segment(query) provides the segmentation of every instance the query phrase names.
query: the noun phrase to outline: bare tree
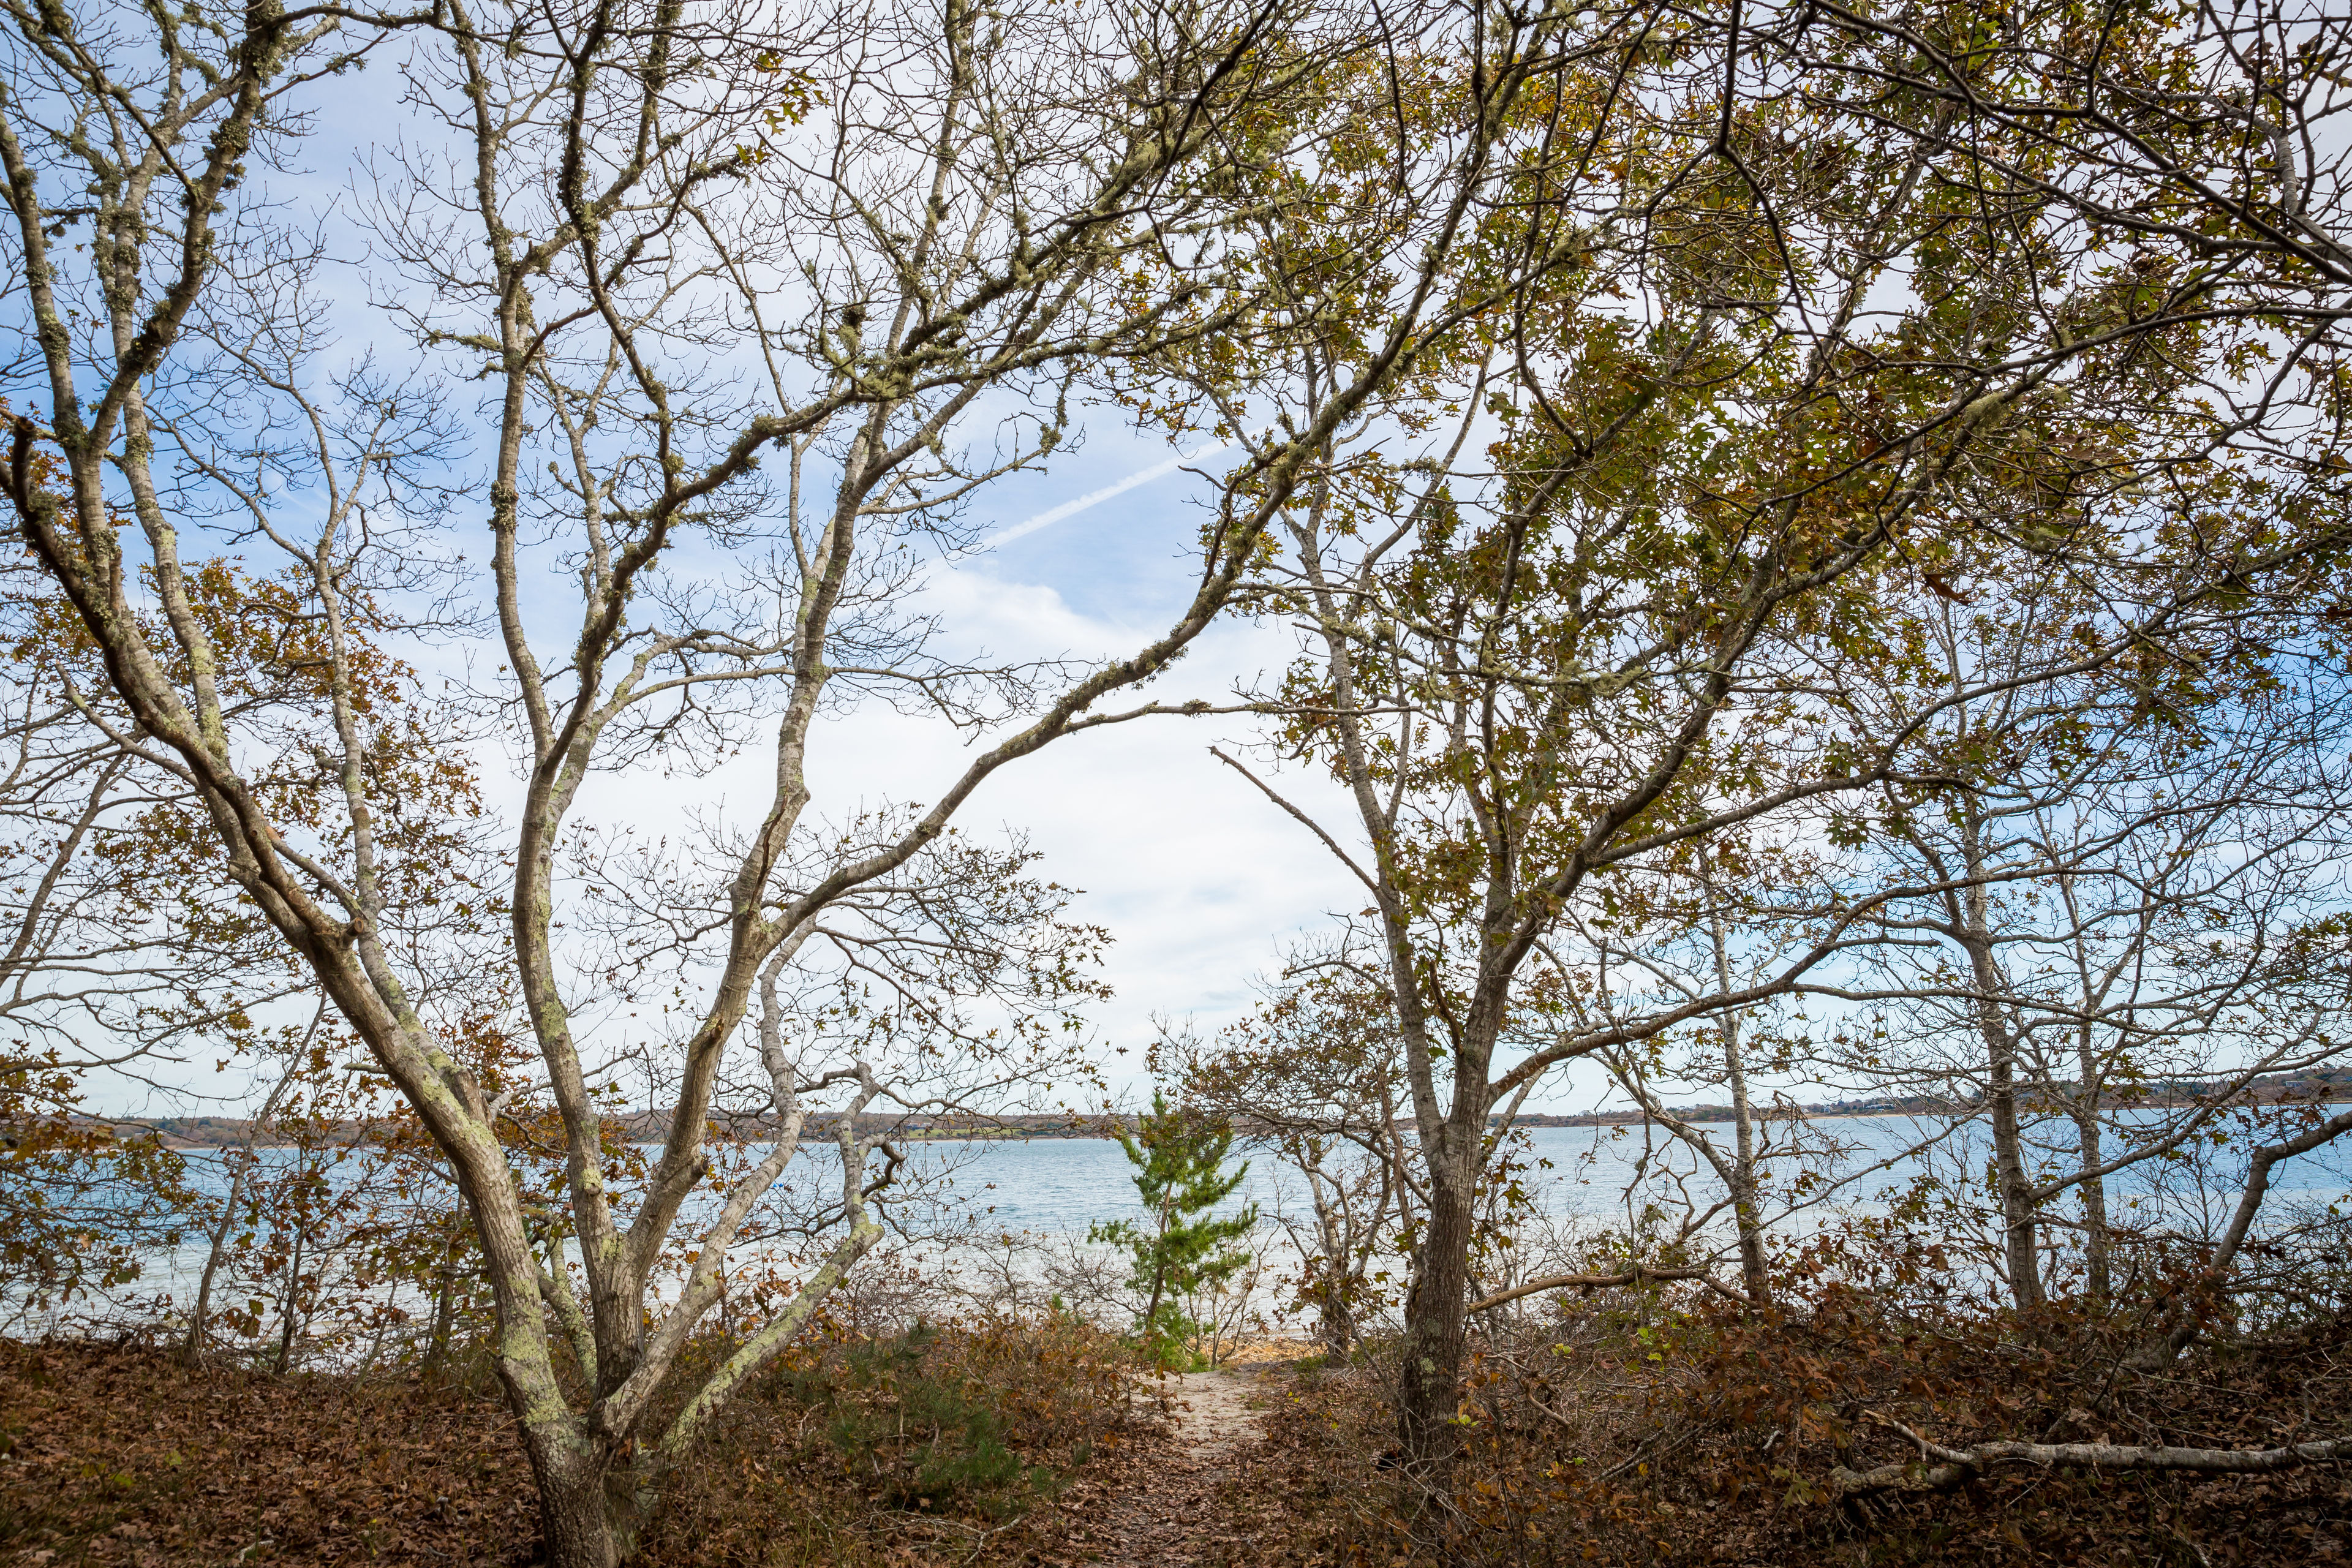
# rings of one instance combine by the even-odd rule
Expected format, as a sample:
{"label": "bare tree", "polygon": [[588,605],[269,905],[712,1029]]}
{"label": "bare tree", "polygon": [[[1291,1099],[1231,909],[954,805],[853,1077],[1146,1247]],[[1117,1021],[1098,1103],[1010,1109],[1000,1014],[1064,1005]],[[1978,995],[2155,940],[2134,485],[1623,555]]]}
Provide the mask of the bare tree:
{"label": "bare tree", "polygon": [[1990,700],[1953,709],[1932,740],[1957,787],[1885,789],[1868,838],[1879,859],[1869,877],[1941,890],[1887,905],[1871,970],[1886,989],[1854,988],[1878,1013],[1882,1067],[1983,1114],[1990,1142],[2004,1271],[2020,1307],[2042,1304],[2049,1204],[2074,1194],[2085,1283],[2095,1300],[2112,1289],[2114,1224],[2107,1186],[2210,1130],[2257,1077],[2321,1068],[2343,1049],[2347,970],[2331,920],[2346,862],[2340,766],[2347,717],[2321,639],[2300,616],[2274,615],[2262,641],[2176,639],[2164,668],[2122,668],[2095,679],[2030,687],[2010,681],[2082,605],[2019,584],[1964,616],[1949,603],[1927,622],[1951,685],[2008,686]]}
{"label": "bare tree", "polygon": [[[202,803],[210,862],[297,955],[441,1151],[466,1203],[499,1314],[493,1354],[536,1470],[551,1561],[602,1565],[623,1557],[664,1473],[883,1234],[867,1110],[930,1102],[862,1049],[864,1023],[796,1041],[745,1029],[762,984],[820,953],[893,993],[898,1066],[972,1048],[986,1028],[937,1004],[982,977],[1017,1018],[1068,994],[1055,945],[1026,950],[982,887],[954,897],[953,816],[996,771],[1065,736],[1164,710],[1105,704],[1169,668],[1221,611],[1327,440],[1470,314],[1459,279],[1492,294],[1570,258],[1549,250],[1468,269],[1479,211],[1514,173],[1496,150],[1530,71],[1524,58],[1469,75],[1454,123],[1407,137],[1354,15],[1291,5],[757,13],[669,0],[489,10],[452,0],[427,14],[14,5],[1,135],[16,269],[47,419],[17,419],[9,487],[28,542],[91,639],[131,722],[117,742]],[[994,478],[1043,462],[1071,436],[1072,400],[1098,392],[1182,426],[1205,391],[1246,402],[1255,358],[1346,310],[1368,324],[1362,355],[1306,426],[1255,445],[1164,634],[1099,665],[1003,666],[961,652],[911,603],[923,562],[971,542],[963,505]],[[369,320],[405,325],[424,357],[391,371],[330,361],[321,277],[338,253],[272,195],[269,173],[327,143],[310,118],[331,79],[397,28],[415,28],[402,77],[412,132],[369,155],[356,204],[375,253]],[[294,813],[248,774],[257,739],[225,692],[232,660],[195,605],[195,540],[258,552],[316,638],[327,805]],[[792,1161],[808,1096],[829,1086],[837,1164],[807,1274],[655,1426],[656,1396],[725,1291],[730,1258]],[[969,764],[883,820],[819,826],[807,769],[821,712],[869,697],[938,714],[972,737]],[[690,868],[619,868],[591,821],[599,783],[640,768],[694,773],[758,736],[773,752],[773,784],[753,819],[708,834]],[[467,689],[453,670],[420,727],[393,725],[362,690],[361,634],[465,640],[484,625],[500,668]],[[495,942],[530,1047],[530,1073],[494,1082],[447,1048],[444,1016]],[[517,757],[516,804],[472,837],[454,803],[414,798],[491,722]],[[524,1096],[544,1096],[562,1131],[560,1215],[522,1191],[499,1128]],[[451,541],[476,492],[416,440],[471,385],[487,476],[480,552]],[[630,1068],[665,1087],[641,1183],[613,1155],[610,1088]],[[708,1127],[730,1082],[767,1101],[756,1156],[715,1168]],[[627,1022],[659,957],[678,966],[663,1024]],[[690,1202],[719,1179],[669,1292],[654,1292]],[[1350,236],[1339,253],[1268,245],[1269,225]],[[1321,159],[1318,147],[1370,143],[1381,157]],[[63,494],[35,482],[54,450]]]}

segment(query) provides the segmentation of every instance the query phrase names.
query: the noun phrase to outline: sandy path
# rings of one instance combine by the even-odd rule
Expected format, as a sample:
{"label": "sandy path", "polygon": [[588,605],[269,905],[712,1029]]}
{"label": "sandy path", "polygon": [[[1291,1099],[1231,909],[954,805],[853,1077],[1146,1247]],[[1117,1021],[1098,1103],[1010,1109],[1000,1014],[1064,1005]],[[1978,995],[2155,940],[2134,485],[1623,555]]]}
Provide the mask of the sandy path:
{"label": "sandy path", "polygon": [[1176,1568],[1192,1563],[1214,1539],[1216,1492],[1232,1476],[1236,1454],[1255,1433],[1257,1417],[1247,1403],[1255,1380],[1249,1372],[1221,1371],[1183,1374],[1167,1381],[1176,1416],[1171,1462],[1147,1470],[1140,1484],[1110,1499],[1073,1534],[1072,1544],[1081,1546],[1088,1560],[1114,1568]]}

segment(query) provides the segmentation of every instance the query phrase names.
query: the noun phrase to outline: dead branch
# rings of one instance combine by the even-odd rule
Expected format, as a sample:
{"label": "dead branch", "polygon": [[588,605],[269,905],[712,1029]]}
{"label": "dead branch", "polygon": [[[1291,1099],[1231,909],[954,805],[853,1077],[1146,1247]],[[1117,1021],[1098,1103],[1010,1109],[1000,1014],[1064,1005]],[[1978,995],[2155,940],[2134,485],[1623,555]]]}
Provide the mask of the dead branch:
{"label": "dead branch", "polygon": [[1872,1411],[1865,1418],[1910,1440],[1919,1449],[1918,1460],[1882,1465],[1859,1472],[1841,1464],[1831,1471],[1833,1492],[1841,1498],[1890,1491],[1937,1492],[1954,1490],[1998,1462],[2021,1462],[2043,1467],[2185,1472],[2213,1475],[2271,1473],[2307,1465],[2352,1459],[2352,1439],[2333,1439],[2252,1450],[2090,1443],[2044,1444],[1998,1440],[1961,1450],[1935,1443],[1904,1424]]}
{"label": "dead branch", "polygon": [[1545,1277],[1471,1302],[1465,1310],[1470,1314],[1485,1311],[1529,1295],[1553,1289],[1576,1289],[1586,1290],[1676,1281],[1696,1281],[1743,1305],[1750,1304],[1746,1296],[1715,1279],[1706,1269],[1700,1268],[1657,1268],[1637,1266],[1629,1271],[1616,1274],[1569,1273]]}

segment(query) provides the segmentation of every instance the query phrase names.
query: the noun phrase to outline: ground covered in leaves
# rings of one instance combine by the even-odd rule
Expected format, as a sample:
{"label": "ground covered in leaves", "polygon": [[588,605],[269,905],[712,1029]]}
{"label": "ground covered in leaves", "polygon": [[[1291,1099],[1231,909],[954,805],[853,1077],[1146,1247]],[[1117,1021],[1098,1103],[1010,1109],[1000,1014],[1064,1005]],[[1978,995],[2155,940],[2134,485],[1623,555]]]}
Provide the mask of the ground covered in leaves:
{"label": "ground covered in leaves", "polygon": [[[1415,1480],[1396,1463],[1382,1356],[1326,1370],[1310,1361],[1162,1380],[1143,1375],[1118,1341],[1072,1322],[976,1325],[806,1346],[763,1375],[674,1488],[643,1542],[646,1566],[1204,1568],[1604,1563],[1649,1568],[1819,1568],[2352,1564],[2352,1464],[2320,1465],[2264,1476],[2206,1477],[1997,1466],[1949,1492],[1843,1494],[1834,1478],[1906,1458],[1905,1426],[1949,1446],[2007,1438],[2248,1448],[2352,1434],[2352,1317],[2215,1342],[2157,1373],[2126,1365],[2136,1334],[2078,1320],[1894,1311],[1867,1294],[1830,1291],[1798,1310],[1744,1314],[1646,1292],[1582,1300],[1486,1335],[1461,1412],[1465,1450],[1443,1486]],[[0,1343],[0,1566],[531,1563],[539,1554],[530,1479],[509,1418],[487,1388],[191,1368],[151,1349]]]}
{"label": "ground covered in leaves", "polygon": [[1832,1295],[1796,1313],[1664,1312],[1656,1300],[1581,1303],[1569,1317],[1489,1340],[1462,1411],[1466,1447],[1444,1488],[1417,1486],[1397,1471],[1381,1358],[1333,1373],[1304,1368],[1260,1383],[1262,1437],[1246,1479],[1219,1498],[1216,1534],[1236,1545],[1201,1559],[1222,1564],[1640,1564],[1646,1568],[1881,1568],[1886,1565],[2275,1567],[2352,1563],[2352,1464],[2324,1464],[2269,1475],[2201,1476],[1998,1466],[1948,1493],[1842,1496],[1833,1474],[1912,1458],[1885,1415],[1949,1445],[2004,1438],[2249,1448],[2352,1435],[2352,1319],[2329,1320],[2201,1351],[2155,1374],[2122,1365],[2135,1339],[2059,1320],[2028,1331],[2000,1317],[1893,1318],[1866,1298]]}
{"label": "ground covered in leaves", "polygon": [[189,1565],[236,1563],[529,1563],[538,1553],[538,1526],[529,1466],[502,1411],[484,1400],[411,1384],[188,1368],[153,1350],[0,1342],[0,1562],[35,1565]]}
{"label": "ground covered in leaves", "polygon": [[[214,1564],[530,1564],[541,1556],[530,1470],[509,1417],[488,1384],[272,1373],[219,1366],[193,1369],[152,1348],[0,1342],[0,1564],[9,1568],[208,1568]],[[805,1348],[765,1376],[677,1482],[644,1540],[645,1568],[1080,1562],[1094,1559],[1083,1523],[1170,1462],[1170,1407],[1111,1337],[1067,1323],[964,1327],[870,1342],[839,1342]]]}

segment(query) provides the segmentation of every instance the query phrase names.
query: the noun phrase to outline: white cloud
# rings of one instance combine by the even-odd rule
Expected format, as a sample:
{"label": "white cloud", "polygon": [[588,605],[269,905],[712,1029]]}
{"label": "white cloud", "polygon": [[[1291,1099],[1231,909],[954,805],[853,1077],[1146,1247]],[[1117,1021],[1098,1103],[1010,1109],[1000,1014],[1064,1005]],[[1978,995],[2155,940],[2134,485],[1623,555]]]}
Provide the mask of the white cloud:
{"label": "white cloud", "polygon": [[[1247,1007],[1252,976],[1277,963],[1286,943],[1361,900],[1360,889],[1328,853],[1207,749],[1247,742],[1247,718],[1151,718],[1066,738],[1007,766],[977,791],[958,819],[967,833],[1020,832],[1044,855],[1043,874],[1084,890],[1072,915],[1107,927],[1116,939],[1107,972],[1118,996],[1097,1015],[1108,1043],[1132,1048],[1113,1065],[1132,1068],[1156,1015],[1192,1016],[1213,1026]],[[814,811],[832,816],[885,799],[930,801],[968,763],[971,752],[945,723],[870,709],[823,723],[810,748]],[[1053,587],[973,573],[947,574],[929,595],[971,640],[1005,657],[1064,653],[1095,657],[1129,649],[1159,628],[1099,620],[1076,612]],[[1292,644],[1284,629],[1237,625],[1218,628],[1150,695],[1165,699],[1225,696],[1233,683],[1286,660]],[[1285,792],[1327,807],[1345,805],[1327,781],[1294,773],[1281,776]],[[761,788],[762,775],[743,773],[741,786]]]}

